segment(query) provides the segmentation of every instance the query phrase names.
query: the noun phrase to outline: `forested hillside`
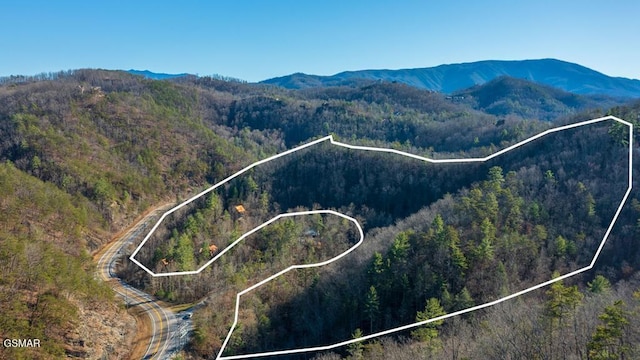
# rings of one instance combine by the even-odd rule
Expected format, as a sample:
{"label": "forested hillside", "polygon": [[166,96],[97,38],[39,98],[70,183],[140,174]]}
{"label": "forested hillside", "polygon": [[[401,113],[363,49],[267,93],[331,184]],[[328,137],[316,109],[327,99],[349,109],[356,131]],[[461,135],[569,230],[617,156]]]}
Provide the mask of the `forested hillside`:
{"label": "forested hillside", "polygon": [[[258,160],[329,133],[345,143],[388,147],[436,158],[483,156],[550,127],[609,114],[638,123],[639,102],[614,107],[592,100],[574,108],[540,108],[533,114],[505,106],[502,112],[486,113],[487,108],[401,84],[378,82],[339,87],[293,90],[207,78],[185,77],[161,82],[118,71],[78,70],[36,78],[5,78],[0,86],[0,250],[0,338],[40,338],[48,345],[37,349],[0,349],[0,359],[99,358],[109,352],[116,358],[125,355],[135,321],[124,313],[108,286],[94,279],[91,255],[141,212],[164,202],[182,200]],[[225,246],[227,242],[278,211],[323,207],[357,215],[367,229],[368,251],[354,264],[310,272],[255,295],[244,312],[245,329],[238,332],[228,352],[242,353],[356,336],[483,301],[583,263],[608,221],[619,194],[620,154],[624,152],[624,129],[609,125],[556,138],[538,148],[523,149],[520,155],[464,171],[417,168],[411,161],[394,160],[389,168],[369,156],[324,148],[250,175],[178,214],[141,259],[162,271],[190,269],[210,258],[209,245]],[[485,358],[500,357],[489,344],[501,344],[518,359],[542,349],[552,358],[595,358],[607,352],[635,354],[637,314],[632,294],[639,289],[636,272],[640,264],[637,242],[640,204],[628,202],[595,269],[565,285],[541,290],[501,307],[379,341],[374,341],[318,357],[403,358],[417,352],[458,359],[475,352]],[[236,292],[295,261],[317,261],[334,256],[354,243],[354,228],[332,216],[279,222],[199,277],[153,279],[130,263],[118,270],[127,281],[172,303],[193,302],[206,298],[208,305],[195,313],[196,332],[186,357],[209,358],[218,350],[230,326],[231,312]],[[526,321],[511,334],[513,342],[503,341],[494,324],[520,323]],[[352,292],[345,305],[331,298],[346,287]],[[522,101],[533,109],[537,93],[521,93]],[[232,209],[242,203],[248,212],[242,216]],[[346,267],[350,275],[348,284],[339,276]],[[385,182],[391,184],[381,193],[372,192]],[[565,305],[565,291],[572,294],[574,301]],[[558,334],[573,341],[554,342]],[[413,178],[393,177],[413,171]],[[105,335],[109,329],[118,329],[119,335]],[[624,332],[613,332],[623,323]],[[297,312],[297,320],[286,317]]]}
{"label": "forested hillside", "polygon": [[[2,288],[0,335],[4,338],[39,338],[44,342],[42,347],[29,350],[3,349],[2,358],[28,359],[70,356],[97,358],[108,352],[115,357],[126,356],[134,331],[132,317],[123,317],[110,288],[93,279],[94,266],[90,255],[107,242],[114,233],[147,208],[189,192],[237,165],[238,161],[254,157],[246,148],[235,145],[230,136],[223,137],[202,122],[197,105],[197,91],[162,82],[153,82],[123,73],[100,71],[78,71],[59,75],[56,80],[10,83],[0,87],[0,144],[2,203],[0,247]],[[264,139],[261,135],[248,132],[236,139],[248,144]],[[264,140],[263,152],[279,147]]]}
{"label": "forested hillside", "polygon": [[[408,159],[382,159],[375,154],[346,151],[324,145],[311,149],[262,171],[258,167],[208,198],[202,204],[165,225],[167,229],[141,252],[139,259],[157,272],[194,270],[216,253],[209,247],[224,248],[231,241],[281,211],[331,208],[356,217],[365,227],[367,245],[345,260],[321,269],[292,274],[247,299],[248,305],[242,304],[242,330],[235,331],[229,354],[282,350],[341,342],[357,330],[364,335],[411,323],[428,299],[442,301],[445,312],[465,309],[551,279],[554,273],[564,274],[585,266],[590,262],[626,189],[626,149],[609,123],[555,134],[483,165],[428,165]],[[322,243],[322,253],[337,254],[346,242],[325,231],[334,227],[321,220],[312,220],[312,224],[280,223],[249,239],[195,278],[165,278],[152,281],[149,288],[174,300],[188,301],[209,294],[225,294],[207,296],[208,308],[217,310],[204,313],[196,345],[202,354],[217,350],[223,340],[211,335],[223,332],[232,318],[233,294],[288,266],[326,259],[311,244]],[[318,238],[304,238],[305,228]],[[233,209],[243,203],[244,215]],[[297,246],[296,237],[306,246]]]}
{"label": "forested hillside", "polygon": [[621,100],[601,95],[580,95],[563,91],[552,87],[506,76],[501,76],[487,83],[456,92],[452,97],[469,104],[475,108],[494,115],[501,115],[514,114],[527,118],[533,118],[550,121],[556,118],[561,114],[566,116],[577,113],[585,109],[601,106],[612,106],[620,104]]}

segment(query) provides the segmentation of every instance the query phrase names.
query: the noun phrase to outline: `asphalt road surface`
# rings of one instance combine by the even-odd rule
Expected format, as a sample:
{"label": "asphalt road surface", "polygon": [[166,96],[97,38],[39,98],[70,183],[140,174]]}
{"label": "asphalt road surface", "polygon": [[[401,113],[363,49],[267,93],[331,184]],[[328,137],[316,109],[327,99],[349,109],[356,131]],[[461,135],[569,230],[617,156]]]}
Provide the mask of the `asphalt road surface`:
{"label": "asphalt road surface", "polygon": [[166,206],[155,210],[147,215],[127,232],[107,246],[98,261],[98,274],[102,279],[110,284],[115,291],[125,302],[130,307],[138,307],[149,316],[152,330],[148,346],[142,359],[168,359],[186,343],[185,337],[191,329],[190,318],[182,315],[178,316],[170,310],[164,308],[157,303],[157,299],[146,293],[128,285],[116,276],[115,270],[118,261],[130,261],[124,253],[125,249],[134,241],[139,240],[145,235],[145,231],[151,220],[158,217],[161,213],[167,210]]}

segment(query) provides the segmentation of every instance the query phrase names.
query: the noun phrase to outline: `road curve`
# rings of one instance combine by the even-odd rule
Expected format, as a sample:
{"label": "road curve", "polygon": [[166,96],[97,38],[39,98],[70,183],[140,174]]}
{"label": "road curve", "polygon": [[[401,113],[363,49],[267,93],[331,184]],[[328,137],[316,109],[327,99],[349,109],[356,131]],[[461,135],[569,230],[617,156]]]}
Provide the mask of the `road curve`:
{"label": "road curve", "polygon": [[117,262],[121,260],[128,261],[124,253],[125,248],[135,240],[140,238],[150,221],[168,209],[166,205],[154,210],[145,216],[128,230],[105,247],[97,262],[98,277],[109,283],[114,290],[125,302],[128,306],[137,307],[149,316],[151,324],[152,333],[150,337],[148,346],[142,359],[166,359],[170,353],[169,345],[172,339],[177,321],[175,314],[159,305],[154,297],[127,284],[116,276],[115,270]]}

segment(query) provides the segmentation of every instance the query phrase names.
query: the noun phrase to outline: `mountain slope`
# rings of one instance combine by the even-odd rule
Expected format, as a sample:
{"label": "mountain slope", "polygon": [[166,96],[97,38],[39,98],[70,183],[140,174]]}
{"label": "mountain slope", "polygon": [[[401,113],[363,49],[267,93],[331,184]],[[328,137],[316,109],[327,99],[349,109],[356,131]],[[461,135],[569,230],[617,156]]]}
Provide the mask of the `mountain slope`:
{"label": "mountain slope", "polygon": [[172,199],[211,178],[225,175],[217,172],[235,167],[227,161],[247,160],[251,155],[217,135],[189,111],[197,105],[194,93],[165,81],[153,81],[121,72],[78,70],[52,80],[21,83],[0,86],[0,227],[0,339],[36,338],[42,342],[41,348],[0,348],[0,359],[104,358],[125,358],[134,334],[134,319],[123,311],[109,287],[94,277],[95,267],[89,254],[95,251],[142,210],[167,198]]}
{"label": "mountain slope", "polygon": [[550,121],[561,116],[571,115],[590,108],[609,107],[621,104],[616,99],[600,95],[580,95],[521,79],[505,76],[501,76],[489,82],[454,93],[454,100],[471,105],[476,109],[496,116],[515,115],[523,118],[545,120]]}
{"label": "mountain slope", "polygon": [[450,93],[476,85],[485,83],[503,75],[524,79],[559,88],[566,91],[581,94],[605,94],[611,96],[635,98],[640,97],[640,80],[612,77],[603,74],[580,65],[554,59],[542,59],[538,60],[506,61],[491,60],[467,63],[443,65],[427,68],[391,70],[371,70],[349,71],[330,76],[305,75],[300,73],[266,80],[262,82],[289,88],[302,88],[345,84],[358,79],[396,81],[417,87],[446,93]]}

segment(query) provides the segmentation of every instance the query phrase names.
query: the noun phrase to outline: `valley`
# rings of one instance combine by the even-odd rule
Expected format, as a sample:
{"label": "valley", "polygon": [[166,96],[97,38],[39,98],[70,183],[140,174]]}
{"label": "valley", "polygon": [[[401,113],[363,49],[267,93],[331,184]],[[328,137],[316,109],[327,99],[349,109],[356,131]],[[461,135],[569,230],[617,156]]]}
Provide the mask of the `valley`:
{"label": "valley", "polygon": [[[640,200],[635,185],[621,211],[616,213],[628,181],[627,151],[631,137],[636,152],[640,101],[603,94],[575,94],[519,79],[501,78],[448,95],[395,82],[362,79],[353,83],[295,89],[186,75],[158,81],[120,71],[83,69],[39,77],[0,80],[0,288],[0,334],[4,338],[39,338],[41,348],[1,348],[0,359],[167,357],[202,359],[215,357],[226,342],[223,357],[334,344],[349,340],[344,346],[287,357],[303,359],[377,359],[461,358],[475,354],[490,359],[502,354],[525,359],[537,354],[578,358],[601,351],[603,331],[619,325],[608,323],[604,314],[621,314],[628,327],[614,340],[636,345],[640,248],[637,243]],[[223,250],[227,252],[196,275],[154,277],[128,259],[145,231],[139,216],[156,204],[180,204],[255,163],[329,135],[332,141],[355,148],[318,143],[316,148],[249,171],[173,213],[134,258],[155,274],[198,270]],[[356,226],[328,213],[280,220],[246,238],[244,245],[225,250],[239,236],[281,213],[326,209],[349,215],[362,225],[365,238],[358,252],[330,266],[292,271],[246,295],[238,309],[238,328],[232,329],[237,294],[292,265],[322,262],[337,256],[358,242]],[[621,124],[605,122],[549,135],[530,144],[478,164],[427,164],[397,155],[408,154],[436,160],[485,158],[546,130],[612,115],[635,125],[633,135]],[[440,321],[427,320],[489,302],[560,276],[562,280],[490,308]],[[423,327],[366,338],[370,335],[422,321]],[[605,345],[632,358],[640,350],[633,346]],[[397,153],[382,154],[354,151],[359,147],[387,148]],[[199,306],[178,315],[167,309],[193,305]],[[130,224],[140,224],[134,230],[114,235]],[[591,264],[592,270],[562,278]],[[189,334],[179,345],[174,342],[184,331]],[[141,303],[139,312],[124,305]],[[155,320],[142,324],[150,313]],[[598,262],[590,263],[597,250]]]}

